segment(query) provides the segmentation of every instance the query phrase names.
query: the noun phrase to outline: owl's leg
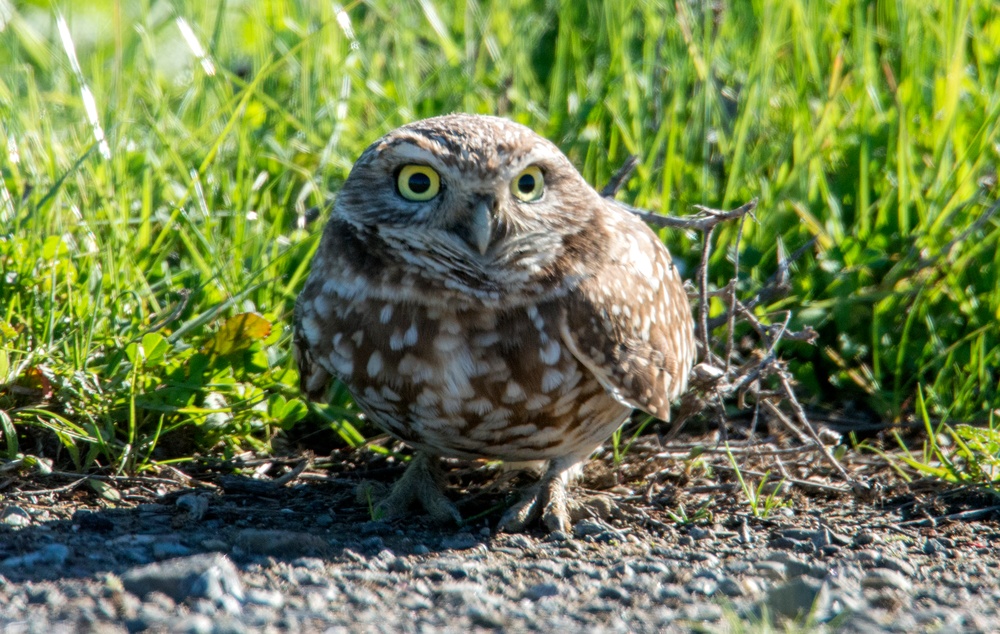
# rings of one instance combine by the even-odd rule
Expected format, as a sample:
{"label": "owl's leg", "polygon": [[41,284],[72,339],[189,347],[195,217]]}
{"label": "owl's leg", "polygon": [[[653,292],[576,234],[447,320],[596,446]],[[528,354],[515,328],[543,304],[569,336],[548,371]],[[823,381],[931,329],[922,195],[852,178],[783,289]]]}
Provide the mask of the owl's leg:
{"label": "owl's leg", "polygon": [[569,532],[572,523],[571,510],[567,490],[570,472],[580,461],[578,457],[553,459],[548,469],[537,484],[527,490],[522,500],[507,510],[501,518],[498,528],[503,532],[520,532],[539,518],[549,531],[558,531]]}
{"label": "owl's leg", "polygon": [[414,455],[404,473],[393,486],[388,496],[375,506],[375,514],[377,518],[388,519],[407,516],[414,502],[418,502],[435,521],[442,523],[452,522],[459,525],[463,522],[457,508],[442,492],[443,479],[439,467],[437,458],[419,450]]}

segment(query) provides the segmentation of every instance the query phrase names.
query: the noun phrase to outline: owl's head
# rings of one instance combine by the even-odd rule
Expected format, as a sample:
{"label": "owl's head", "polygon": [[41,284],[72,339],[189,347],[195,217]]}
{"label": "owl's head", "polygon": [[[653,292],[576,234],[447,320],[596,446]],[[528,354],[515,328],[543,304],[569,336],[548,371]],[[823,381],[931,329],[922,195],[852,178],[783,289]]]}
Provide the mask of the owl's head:
{"label": "owl's head", "polygon": [[523,126],[498,117],[455,114],[418,121],[395,130],[372,144],[359,158],[339,194],[334,215],[357,226],[366,227],[406,242],[408,247],[425,246],[484,264],[509,256],[511,251],[529,240],[536,249],[558,248],[562,234],[577,231],[589,221],[594,206],[600,204],[598,194],[586,183],[563,153],[552,143]]}

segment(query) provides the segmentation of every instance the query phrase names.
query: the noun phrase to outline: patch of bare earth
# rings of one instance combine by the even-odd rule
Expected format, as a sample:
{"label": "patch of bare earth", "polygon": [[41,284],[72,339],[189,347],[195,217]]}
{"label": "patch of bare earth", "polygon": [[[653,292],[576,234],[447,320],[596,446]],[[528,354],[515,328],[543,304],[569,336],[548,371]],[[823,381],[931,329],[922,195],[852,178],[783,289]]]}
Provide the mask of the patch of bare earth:
{"label": "patch of bare earth", "polygon": [[[262,459],[202,468],[186,475],[166,469],[160,477],[106,480],[103,496],[81,481],[58,475],[4,481],[0,527],[0,630],[5,632],[102,631],[469,631],[499,629],[511,631],[725,631],[745,622],[786,621],[830,631],[996,631],[1000,626],[1000,529],[997,502],[973,491],[902,482],[883,462],[850,453],[843,466],[875,491],[871,500],[859,500],[816,452],[737,445],[732,453],[746,484],[756,490],[764,472],[771,472],[755,514],[725,450],[708,442],[660,447],[646,436],[628,450],[619,465],[608,454],[589,463],[582,487],[618,500],[614,514],[577,521],[572,534],[493,534],[501,511],[531,478],[477,464],[453,463],[448,484],[468,522],[463,527],[437,527],[418,516],[394,523],[371,520],[368,500],[403,471],[395,460],[369,451],[344,452],[311,464]],[[765,497],[780,484],[768,508]]]}

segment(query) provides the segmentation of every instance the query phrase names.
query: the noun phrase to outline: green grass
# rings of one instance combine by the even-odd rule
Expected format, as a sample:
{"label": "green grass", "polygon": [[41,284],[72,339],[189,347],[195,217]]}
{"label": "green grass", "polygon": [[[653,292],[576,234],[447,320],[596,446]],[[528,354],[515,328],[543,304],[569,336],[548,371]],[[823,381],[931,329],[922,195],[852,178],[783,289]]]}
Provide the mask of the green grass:
{"label": "green grass", "polygon": [[[889,420],[914,416],[919,384],[931,416],[964,422],[985,421],[1000,404],[1000,224],[995,216],[976,224],[996,197],[1000,118],[1000,17],[989,0],[869,2],[777,1],[694,3],[659,0],[354,1],[343,5],[302,0],[93,2],[22,2],[0,6],[0,454],[44,453],[80,468],[134,470],[204,451],[265,447],[277,429],[290,427],[307,415],[289,353],[289,314],[325,217],[307,224],[307,209],[325,204],[366,144],[400,123],[450,111],[497,113],[524,123],[558,143],[592,183],[601,186],[630,153],[641,158],[622,199],[664,213],[685,214],[694,203],[726,208],[758,196],[760,223],[747,225],[741,250],[741,291],[752,291],[773,272],[780,242],[792,249],[816,237],[816,246],[795,266],[792,294],[764,310],[795,309],[795,326],[811,325],[821,333],[820,346],[787,348],[806,400],[835,408],[846,404]],[[364,441],[355,410],[342,390],[329,407],[313,408],[307,416],[335,427],[350,444]],[[665,231],[663,237],[690,273],[700,256],[698,236]],[[731,248],[714,254],[715,284],[725,284]],[[239,314],[257,313],[271,327],[241,333]],[[736,228],[726,228],[720,238],[730,245]]]}

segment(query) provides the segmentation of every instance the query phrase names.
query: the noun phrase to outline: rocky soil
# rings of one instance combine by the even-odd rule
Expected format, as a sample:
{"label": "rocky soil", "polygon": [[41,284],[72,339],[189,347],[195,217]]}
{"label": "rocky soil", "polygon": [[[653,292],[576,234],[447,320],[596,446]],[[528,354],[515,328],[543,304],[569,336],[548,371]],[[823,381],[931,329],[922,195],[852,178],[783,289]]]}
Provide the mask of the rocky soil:
{"label": "rocky soil", "polygon": [[107,482],[96,491],[82,482],[52,477],[0,481],[0,630],[4,632],[56,632],[437,631],[763,631],[769,625],[820,631],[987,632],[1000,630],[1000,515],[973,492],[919,492],[881,473],[884,489],[874,504],[818,487],[786,487],[775,497],[786,505],[754,511],[723,459],[678,461],[663,453],[634,451],[624,465],[597,459],[589,469],[583,485],[611,492],[625,512],[616,519],[586,519],[577,523],[572,534],[494,534],[491,529],[514,487],[529,481],[461,464],[451,474],[452,491],[468,521],[464,527],[437,528],[418,516],[404,522],[371,521],[364,482],[391,482],[401,467],[365,451],[334,458],[331,470],[295,472],[280,463],[259,461],[240,470],[206,469],[195,479],[148,478]]}

